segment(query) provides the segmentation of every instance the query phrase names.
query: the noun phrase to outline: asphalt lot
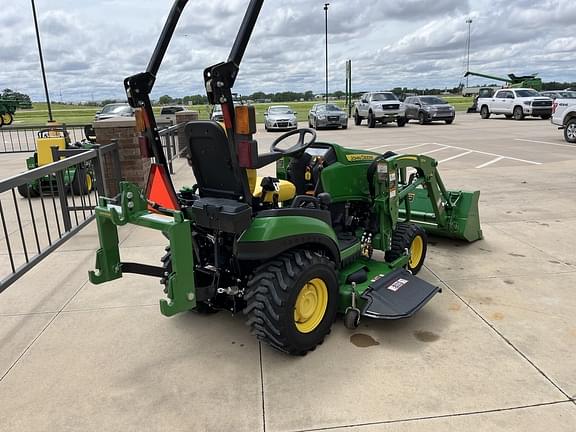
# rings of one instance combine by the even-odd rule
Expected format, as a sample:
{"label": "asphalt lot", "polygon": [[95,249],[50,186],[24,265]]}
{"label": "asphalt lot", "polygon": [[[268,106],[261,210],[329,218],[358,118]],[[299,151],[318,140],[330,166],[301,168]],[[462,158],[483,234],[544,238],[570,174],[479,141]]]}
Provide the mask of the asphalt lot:
{"label": "asphalt lot", "polygon": [[[426,280],[440,284],[444,290],[413,318],[392,323],[365,319],[355,333],[345,329],[340,319],[322,346],[303,358],[288,357],[258,343],[249,333],[242,316],[181,314],[168,320],[157,310],[162,288],[155,279],[130,275],[109,284],[93,287],[87,280],[87,271],[93,267],[98,234],[92,223],[0,296],[0,431],[101,431],[108,430],[231,431],[483,431],[574,431],[576,427],[576,298],[572,292],[576,279],[576,235],[572,225],[576,220],[576,147],[563,142],[561,133],[546,120],[480,119],[478,115],[460,115],[453,124],[362,127],[317,132],[319,139],[353,147],[429,154],[440,161],[440,172],[448,189],[481,189],[480,214],[485,239],[471,244],[436,238],[431,239],[425,269],[419,274]],[[120,230],[122,259],[158,264],[166,239],[147,230],[126,226]],[[24,166],[25,154],[0,155],[0,178],[16,173]],[[179,160],[175,181],[179,185],[192,183],[191,169]],[[256,136],[264,150],[280,133],[260,132]],[[0,239],[0,255],[5,253]]]}

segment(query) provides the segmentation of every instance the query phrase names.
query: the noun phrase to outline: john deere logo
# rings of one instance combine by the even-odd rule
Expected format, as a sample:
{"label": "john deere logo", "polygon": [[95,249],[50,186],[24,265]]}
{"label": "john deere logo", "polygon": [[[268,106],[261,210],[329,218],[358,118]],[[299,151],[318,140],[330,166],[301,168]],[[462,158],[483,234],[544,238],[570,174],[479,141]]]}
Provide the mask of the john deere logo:
{"label": "john deere logo", "polygon": [[351,162],[362,161],[367,161],[374,160],[376,156],[377,155],[369,154],[349,154],[351,155],[346,155],[346,159]]}

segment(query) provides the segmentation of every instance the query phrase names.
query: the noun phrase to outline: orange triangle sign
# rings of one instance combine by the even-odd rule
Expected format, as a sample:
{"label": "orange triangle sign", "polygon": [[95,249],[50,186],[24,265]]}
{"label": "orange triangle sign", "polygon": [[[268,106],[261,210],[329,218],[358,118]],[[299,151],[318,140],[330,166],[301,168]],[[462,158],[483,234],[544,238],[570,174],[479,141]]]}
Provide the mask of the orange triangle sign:
{"label": "orange triangle sign", "polygon": [[[168,174],[163,166],[158,164],[151,164],[151,166],[146,189],[146,195],[148,200],[159,206],[167,209],[178,210],[179,206],[175,192],[168,176]],[[155,209],[149,205],[150,211]]]}

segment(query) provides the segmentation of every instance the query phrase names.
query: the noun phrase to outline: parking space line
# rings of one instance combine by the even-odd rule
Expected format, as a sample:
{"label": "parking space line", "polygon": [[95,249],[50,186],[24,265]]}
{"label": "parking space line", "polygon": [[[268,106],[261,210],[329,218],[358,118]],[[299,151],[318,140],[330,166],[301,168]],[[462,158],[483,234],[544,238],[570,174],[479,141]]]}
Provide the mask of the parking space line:
{"label": "parking space line", "polygon": [[[386,144],[388,145],[383,145],[369,148],[365,149],[370,151],[382,148],[391,147],[397,145],[403,145],[401,144]],[[415,145],[416,147],[430,144],[436,144],[434,143],[426,142],[428,143],[422,143]],[[400,150],[402,149],[398,149],[396,150]],[[407,147],[410,148],[412,147]]]}
{"label": "parking space line", "polygon": [[499,161],[505,158],[503,157],[499,157],[492,159],[492,160],[480,165],[479,165],[474,168],[480,169],[478,168],[483,168]]}
{"label": "parking space line", "polygon": [[420,153],[420,154],[424,155],[437,152],[440,151],[448,149],[448,147],[444,146],[446,147],[443,147],[429,151]]}
{"label": "parking space line", "polygon": [[467,151],[462,153],[461,153],[451,157],[441,160],[438,162],[439,164],[445,162],[453,160],[469,154],[474,153],[471,151]]}
{"label": "parking space line", "polygon": [[542,141],[533,140],[525,139],[521,139],[517,138],[514,140],[519,141],[535,143],[551,145],[558,146],[567,147],[576,149],[576,147],[575,145],[571,145],[558,143],[554,143]]}
{"label": "parking space line", "polygon": [[395,149],[392,151],[399,151],[406,150],[408,149],[415,148],[427,145],[441,145],[443,144],[431,143],[421,143],[423,144],[414,145],[406,147]]}
{"label": "parking space line", "polygon": [[439,145],[443,145],[447,147],[458,149],[491,156],[498,157],[505,159],[513,160],[530,164],[539,165],[543,164],[540,162],[532,161],[513,157],[504,155],[487,152],[456,146],[446,145],[448,144],[433,143]]}

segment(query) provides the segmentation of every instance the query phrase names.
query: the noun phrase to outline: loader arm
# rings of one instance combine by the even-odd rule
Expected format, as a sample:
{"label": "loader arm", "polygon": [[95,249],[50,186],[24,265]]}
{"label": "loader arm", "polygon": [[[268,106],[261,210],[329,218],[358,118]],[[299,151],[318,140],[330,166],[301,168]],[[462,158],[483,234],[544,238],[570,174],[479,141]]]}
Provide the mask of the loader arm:
{"label": "loader arm", "polygon": [[[436,235],[473,241],[483,238],[480,227],[478,205],[479,191],[470,192],[447,190],[437,169],[438,162],[430,156],[403,154],[380,160],[378,164],[387,164],[377,169],[376,188],[376,205],[385,206],[385,211],[381,212],[381,226],[385,227],[385,231],[393,229],[398,221],[405,220],[419,224],[427,231]],[[412,174],[408,174],[409,169],[414,170]]]}

